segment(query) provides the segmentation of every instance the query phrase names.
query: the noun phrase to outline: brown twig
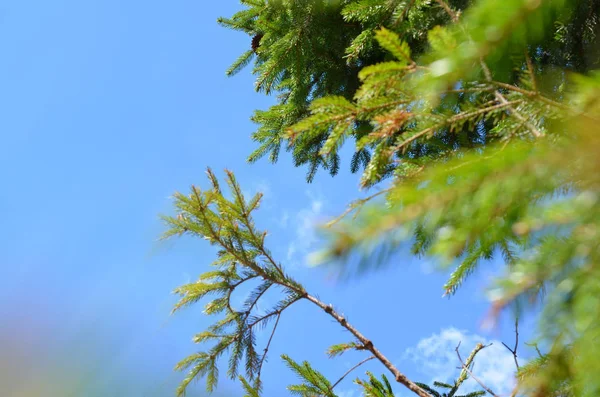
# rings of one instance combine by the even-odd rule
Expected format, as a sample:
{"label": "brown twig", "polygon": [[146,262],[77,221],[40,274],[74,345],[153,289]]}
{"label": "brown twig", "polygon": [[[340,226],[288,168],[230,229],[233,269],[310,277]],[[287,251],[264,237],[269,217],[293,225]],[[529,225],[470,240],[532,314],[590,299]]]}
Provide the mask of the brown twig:
{"label": "brown twig", "polygon": [[262,354],[257,373],[257,379],[260,379],[260,376],[263,364],[267,356],[268,351],[273,338],[277,328],[281,316],[281,312],[277,316],[277,317],[270,336]]}
{"label": "brown twig", "polygon": [[517,352],[519,340],[519,334],[518,327],[519,323],[518,316],[515,320],[515,343],[514,348],[510,348],[506,343],[502,342],[503,345],[512,353],[517,370],[518,371],[520,367],[518,361]]}
{"label": "brown twig", "polygon": [[357,368],[369,361],[376,358],[375,356],[371,356],[363,360],[351,368],[342,375],[330,388],[330,390],[332,390],[349,374]]}
{"label": "brown twig", "polygon": [[396,368],[381,352],[373,345],[372,341],[367,338],[355,328],[347,322],[347,320],[329,305],[327,305],[315,297],[308,294],[304,297],[322,309],[339,323],[343,327],[347,330],[360,341],[364,349],[370,351],[394,376],[395,380],[403,385],[414,393],[421,397],[431,397],[430,395],[413,382],[405,375]]}

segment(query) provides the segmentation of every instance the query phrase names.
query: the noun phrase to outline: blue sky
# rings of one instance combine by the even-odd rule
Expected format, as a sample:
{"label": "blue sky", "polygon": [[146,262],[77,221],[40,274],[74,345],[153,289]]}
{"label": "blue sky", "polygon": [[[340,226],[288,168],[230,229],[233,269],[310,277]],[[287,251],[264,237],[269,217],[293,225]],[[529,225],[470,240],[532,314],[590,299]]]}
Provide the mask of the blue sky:
{"label": "blue sky", "polygon": [[[505,385],[513,361],[497,340],[513,341],[510,322],[505,322],[489,333],[479,328],[488,305],[475,278],[452,300],[440,299],[445,275],[428,271],[430,264],[399,254],[383,271],[341,284],[330,281],[323,270],[306,267],[305,257],[319,242],[313,231],[313,224],[341,212],[346,204],[358,195],[357,177],[346,171],[334,179],[322,173],[310,186],[304,182],[304,169],[295,169],[285,154],[275,167],[264,160],[251,166],[244,161],[254,146],[248,137],[255,126],[248,120],[254,108],[266,108],[274,99],[255,94],[250,72],[226,79],[224,69],[251,44],[246,36],[217,27],[216,17],[231,15],[238,7],[237,2],[76,0],[37,1],[9,0],[0,4],[0,41],[4,56],[0,64],[1,108],[0,174],[2,179],[0,245],[0,346],[7,354],[0,367],[9,396],[24,396],[32,384],[43,384],[45,396],[171,396],[181,375],[171,371],[177,361],[196,350],[190,338],[209,324],[198,306],[171,318],[169,311],[176,298],[169,292],[206,270],[215,250],[201,241],[187,239],[159,244],[156,239],[164,229],[157,215],[171,211],[169,195],[194,183],[205,187],[204,168],[233,169],[245,190],[267,193],[257,221],[272,233],[268,244],[288,269],[323,299],[336,305],[406,373],[417,380],[430,381],[432,372],[446,377],[457,365],[453,350],[457,340],[463,340],[464,354],[478,341],[496,340],[479,367],[480,374],[495,385]],[[278,354],[285,353],[298,360],[309,360],[334,379],[361,358],[359,354],[329,361],[323,353],[330,344],[348,341],[350,336],[313,308],[302,303],[283,317],[265,373],[265,397],[281,395],[295,377],[279,363]],[[238,384],[223,380],[217,395],[240,395]],[[349,380],[338,386],[342,397],[358,396]],[[202,384],[192,389],[190,395],[204,395]],[[363,368],[380,373],[384,370],[373,363]],[[478,280],[489,278],[491,269],[477,275]]]}

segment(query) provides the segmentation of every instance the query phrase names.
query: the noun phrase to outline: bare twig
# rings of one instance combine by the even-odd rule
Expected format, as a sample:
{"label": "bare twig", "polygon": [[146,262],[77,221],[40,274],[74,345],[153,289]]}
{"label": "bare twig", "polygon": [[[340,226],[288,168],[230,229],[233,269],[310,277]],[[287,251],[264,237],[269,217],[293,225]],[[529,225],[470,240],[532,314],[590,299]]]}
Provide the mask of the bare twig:
{"label": "bare twig", "polygon": [[357,368],[369,361],[376,358],[375,356],[371,356],[363,360],[351,368],[342,375],[330,388],[330,390],[332,390],[349,374]]}
{"label": "bare twig", "polygon": [[[459,343],[455,350],[457,354],[458,358],[462,365],[463,370],[471,377],[487,392],[491,395],[495,397],[500,397],[496,394],[478,378],[471,371],[463,360],[461,356],[459,351],[460,343]],[[490,345],[485,346],[485,345],[480,344],[477,346],[481,345],[481,346],[480,350]]]}
{"label": "bare twig", "polygon": [[367,338],[349,323],[347,321],[344,317],[334,310],[332,306],[327,305],[312,295],[306,294],[305,298],[313,303],[322,309],[339,323],[343,327],[353,334],[362,345],[363,349],[371,352],[394,376],[395,380],[403,385],[414,393],[421,397],[432,397],[396,368],[391,361],[373,345],[372,341]]}
{"label": "bare twig", "polygon": [[514,348],[510,348],[506,343],[502,342],[503,345],[512,353],[517,370],[519,370],[520,367],[518,361],[517,352],[519,340],[519,334],[518,327],[519,323],[518,316],[515,320],[515,343]]}
{"label": "bare twig", "polygon": [[[468,368],[472,368],[474,363],[474,359],[478,352],[488,346],[478,343],[472,351],[464,364]],[[457,380],[456,379],[456,383],[457,389],[468,377],[468,372],[464,368],[460,367],[461,368],[461,372]],[[458,343],[457,350],[460,346],[461,342]]]}
{"label": "bare twig", "polygon": [[262,354],[258,368],[257,375],[257,379],[260,379],[260,376],[263,364],[267,356],[268,351],[273,338],[277,328],[281,316],[280,312],[277,316],[275,323],[272,330],[271,334]]}

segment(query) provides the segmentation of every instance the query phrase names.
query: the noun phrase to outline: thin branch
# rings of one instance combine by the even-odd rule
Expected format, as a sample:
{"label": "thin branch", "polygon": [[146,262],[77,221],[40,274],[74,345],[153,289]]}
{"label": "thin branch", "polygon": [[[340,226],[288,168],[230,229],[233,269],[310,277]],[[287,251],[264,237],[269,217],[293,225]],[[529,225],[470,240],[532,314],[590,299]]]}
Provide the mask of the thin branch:
{"label": "thin branch", "polygon": [[266,293],[273,284],[269,284],[264,290],[260,291],[260,292],[256,298],[251,304],[247,311],[248,314],[246,315],[249,316],[250,314],[250,313],[258,303],[259,299]]}
{"label": "thin branch", "polygon": [[249,328],[252,328],[257,324],[271,317],[276,315],[279,317],[283,311],[289,307],[294,303],[298,301],[304,297],[300,296],[288,302],[285,306],[284,306],[280,309],[271,312],[259,318],[251,323],[247,324]]}
{"label": "thin branch", "polygon": [[[535,137],[538,138],[545,135],[540,131],[523,116],[512,106],[508,106],[508,109],[511,114],[524,125],[528,128]],[[481,57],[480,63],[484,72],[486,79],[489,83],[492,83],[493,79],[491,72],[485,61]],[[497,100],[502,104],[507,104],[509,103],[505,97],[501,94],[499,90],[495,90],[494,94]]]}
{"label": "thin branch", "polygon": [[510,84],[494,81],[489,82],[496,86],[512,91],[517,92],[529,97],[535,98],[540,101],[546,104],[569,112],[575,114],[579,113],[576,110],[566,105],[559,102],[553,100],[542,95],[538,92],[527,90]]}
{"label": "thin branch", "polygon": [[351,368],[342,375],[330,388],[330,390],[332,390],[349,374],[357,368],[369,361],[376,358],[375,356],[371,356],[363,360]]}
{"label": "thin branch", "polygon": [[[536,138],[544,136],[542,132],[530,122],[514,108],[509,105],[508,107],[509,112],[518,120],[525,125]],[[495,95],[499,102],[503,104],[507,104],[508,102],[504,96],[498,91],[496,90]]]}
{"label": "thin branch", "polygon": [[503,345],[512,353],[517,370],[519,370],[520,367],[518,362],[517,353],[518,346],[519,340],[519,335],[518,326],[519,322],[518,321],[518,316],[515,320],[515,343],[514,348],[511,349],[506,343],[502,342]]}
{"label": "thin branch", "polygon": [[[468,368],[473,368],[475,356],[483,349],[488,346],[478,343],[468,357],[464,365]],[[468,373],[463,367],[461,372],[455,383],[455,386],[457,390],[468,377]],[[459,348],[461,343],[459,342],[457,349]]]}
{"label": "thin branch", "polygon": [[[462,358],[459,351],[460,343],[459,343],[455,350],[457,354],[458,358],[462,365],[463,370],[467,372],[484,390],[490,394],[495,397],[500,397],[496,394],[488,387],[478,378],[474,375],[465,363]],[[482,347],[486,347],[488,346],[484,346]]]}
{"label": "thin branch", "polygon": [[230,288],[234,289],[243,283],[250,280],[255,278],[259,276],[257,275],[252,275],[245,278],[238,280],[239,281],[235,283],[231,285],[230,284]]}
{"label": "thin branch", "polygon": [[417,395],[421,397],[432,397],[401,372],[373,345],[372,341],[367,338],[350,324],[349,324],[345,318],[336,311],[335,311],[331,305],[327,305],[312,295],[306,294],[305,298],[313,303],[322,309],[339,323],[343,327],[347,329],[351,333],[363,344],[362,348],[371,352],[394,376],[396,381],[400,383]]}
{"label": "thin branch", "polygon": [[459,18],[458,19],[458,14],[452,10],[448,4],[445,1],[441,0],[436,0],[436,1],[446,12],[449,15],[453,22],[457,23]]}
{"label": "thin branch", "polygon": [[535,76],[535,72],[533,64],[529,55],[529,53],[528,49],[525,49],[525,57],[526,63],[531,80],[533,90],[537,92],[538,90],[537,84]]}
{"label": "thin branch", "polygon": [[277,328],[279,321],[281,317],[281,313],[280,312],[277,316],[275,323],[272,330],[271,334],[265,347],[259,363],[257,374],[257,379],[260,379],[261,372],[263,364],[267,356],[268,351],[273,338]]}
{"label": "thin branch", "polygon": [[410,10],[414,4],[415,0],[410,0],[410,3],[407,5],[406,6],[402,14],[402,17],[397,19],[394,25],[394,27],[397,27],[398,23],[405,20]]}
{"label": "thin branch", "polygon": [[386,188],[365,198],[356,200],[350,204],[346,210],[340,215],[327,223],[326,226],[329,227],[335,224],[345,217],[345,216],[354,211],[360,206],[364,205],[367,202],[377,197],[390,191],[393,188]]}
{"label": "thin branch", "polygon": [[227,306],[229,311],[231,312],[235,312],[235,311],[231,305],[231,296],[233,292],[237,287],[245,282],[255,278],[259,276],[257,275],[252,275],[247,277],[246,277],[231,285],[230,284],[229,290],[227,293]]}
{"label": "thin branch", "polygon": [[457,121],[459,121],[504,108],[509,107],[515,104],[522,102],[522,100],[509,101],[473,111],[460,113],[445,120],[431,127],[429,127],[414,134],[394,147],[394,150],[398,150],[417,139],[447,125],[451,124]]}

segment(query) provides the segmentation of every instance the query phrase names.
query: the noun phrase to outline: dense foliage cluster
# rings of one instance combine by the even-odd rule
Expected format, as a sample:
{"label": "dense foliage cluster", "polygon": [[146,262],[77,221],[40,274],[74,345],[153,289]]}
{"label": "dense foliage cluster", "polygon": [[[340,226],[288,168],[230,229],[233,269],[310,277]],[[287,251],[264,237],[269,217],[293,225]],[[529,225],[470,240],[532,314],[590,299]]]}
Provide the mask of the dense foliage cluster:
{"label": "dense foliage cluster", "polygon": [[[259,144],[249,161],[265,156],[276,162],[282,146],[291,152],[297,165],[307,165],[309,181],[321,167],[336,175],[340,167],[340,149],[348,140],[356,145],[350,170],[361,173],[361,185],[367,189],[389,179],[384,192],[352,204],[346,214],[357,212],[351,223],[343,216],[328,226],[331,242],[320,260],[341,262],[349,272],[353,267],[350,258],[361,253],[360,269],[367,269],[406,242],[412,244],[415,255],[434,255],[443,264],[454,267],[444,289],[449,296],[485,261],[499,254],[507,266],[505,274],[489,291],[494,315],[514,304],[523,310],[540,297],[544,307],[538,336],[546,351],[518,371],[518,394],[536,396],[600,396],[600,245],[600,144],[598,122],[600,118],[599,23],[600,0],[243,0],[244,10],[219,21],[224,25],[247,33],[253,42],[227,73],[233,74],[254,60],[257,90],[278,95],[277,105],[253,114],[258,127],[252,138]],[[229,374],[236,377],[238,364],[244,357],[247,377],[243,381],[249,396],[258,396],[260,372],[269,345],[261,355],[256,352],[253,329],[274,319],[274,331],[282,311],[297,300],[308,300],[329,314],[355,337],[353,342],[332,347],[332,356],[349,349],[368,351],[390,371],[394,379],[422,397],[456,393],[460,384],[438,386],[449,389],[442,393],[406,378],[373,344],[333,309],[309,294],[283,270],[264,246],[265,233],[257,231],[249,215],[258,205],[260,197],[246,201],[232,175],[228,176],[234,199],[226,199],[211,172],[212,189],[175,197],[179,216],[167,218],[171,228],[168,234],[193,233],[222,247],[216,270],[177,290],[183,298],[177,308],[194,303],[210,293],[219,296],[206,307],[207,314],[226,313],[224,317],[196,341],[217,340],[213,349],[185,359],[179,367],[192,369],[181,390],[195,377],[206,374],[209,389],[217,382],[217,358],[229,351]],[[308,365],[284,359],[307,383],[289,388],[300,395],[334,395],[332,384]],[[254,277],[262,282],[242,311],[230,307],[229,295],[241,283]],[[265,317],[253,315],[253,308],[264,291],[273,287],[281,288],[282,300]],[[392,390],[371,375],[369,381],[359,381],[368,396],[389,396]]]}

